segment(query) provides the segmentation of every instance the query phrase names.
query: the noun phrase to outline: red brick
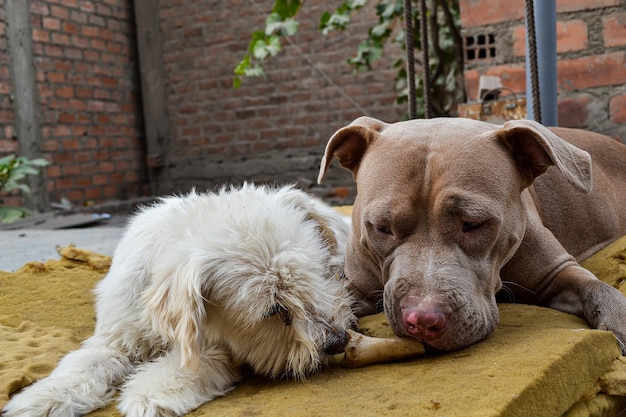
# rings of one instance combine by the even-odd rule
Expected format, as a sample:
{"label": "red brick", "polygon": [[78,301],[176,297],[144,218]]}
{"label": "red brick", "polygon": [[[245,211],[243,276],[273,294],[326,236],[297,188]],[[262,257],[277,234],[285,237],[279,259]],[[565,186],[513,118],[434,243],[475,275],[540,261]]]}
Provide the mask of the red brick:
{"label": "red brick", "polygon": [[63,73],[51,72],[46,73],[48,82],[53,83],[64,83],[65,81],[65,74]]}
{"label": "red brick", "polygon": [[73,35],[74,35],[79,33],[79,28],[76,24],[69,21],[65,21],[63,24],[63,31],[68,34]]}
{"label": "red brick", "polygon": [[70,43],[70,38],[67,34],[61,33],[52,33],[52,42],[55,44],[65,45],[69,45]]}
{"label": "red brick", "polygon": [[60,6],[56,6],[52,5],[50,8],[50,14],[53,16],[57,17],[61,20],[67,20],[69,16],[69,11],[65,8]]}
{"label": "red brick", "polygon": [[558,100],[558,122],[559,126],[574,128],[581,128],[586,127],[589,114],[588,106],[591,101],[591,97],[588,95],[577,95],[574,97],[570,97]]}
{"label": "red brick", "polygon": [[67,190],[73,188],[74,184],[73,178],[69,177],[65,177],[63,176],[61,177],[60,177],[55,181],[56,189],[61,190]]}
{"label": "red brick", "polygon": [[45,16],[42,20],[42,24],[43,28],[50,30],[60,30],[61,26],[60,20],[56,18],[46,17]]}
{"label": "red brick", "polygon": [[93,181],[91,177],[85,176],[78,176],[75,181],[77,187],[85,188],[93,185]]}
{"label": "red brick", "polygon": [[[57,137],[62,137],[69,136],[71,132],[71,130],[69,126],[65,125],[57,125],[53,127],[52,128],[52,136]],[[63,148],[66,145],[62,144]]]}
{"label": "red brick", "polygon": [[70,20],[77,23],[82,24],[86,24],[88,19],[87,14],[86,14],[79,11],[72,10]]}
{"label": "red brick", "polygon": [[96,187],[93,187],[85,189],[85,198],[88,199],[92,200],[100,198],[102,194],[101,189],[102,188]]}
{"label": "red brick", "polygon": [[79,203],[80,204],[84,199],[84,193],[82,189],[74,189],[66,191],[65,196],[71,201],[75,203]]}
{"label": "red brick", "polygon": [[38,42],[48,42],[49,40],[49,32],[45,30],[35,28],[32,30],[33,34],[33,41]]}
{"label": "red brick", "polygon": [[81,170],[79,165],[71,164],[67,164],[63,166],[62,171],[64,176],[75,176],[81,173]]}
{"label": "red brick", "polygon": [[95,10],[94,4],[91,1],[81,0],[80,5],[80,10],[83,12],[89,13],[93,13]]}
{"label": "red brick", "polygon": [[587,24],[581,20],[572,20],[568,21],[557,21],[557,52],[560,53],[585,50],[588,46],[588,31]]}
{"label": "red brick", "polygon": [[58,117],[58,122],[62,124],[70,124],[74,123],[76,117],[74,114],[68,113],[60,113]]}
{"label": "red brick", "polygon": [[48,178],[56,178],[61,176],[61,169],[60,165],[49,165],[46,170],[46,174]]}
{"label": "red brick", "polygon": [[460,0],[459,4],[461,17],[461,23],[462,27],[467,28],[482,26],[512,20],[522,19],[524,15],[524,0],[493,1],[491,0]]}
{"label": "red brick", "polygon": [[66,98],[70,98],[74,97],[74,91],[72,87],[60,87],[62,88],[57,88],[55,91],[56,96],[59,97]]}
{"label": "red brick", "polygon": [[98,174],[93,176],[93,184],[96,185],[105,185],[109,183],[109,179],[108,175],[102,174]]}
{"label": "red brick", "polygon": [[557,64],[557,68],[559,79],[559,83],[564,89],[569,90],[586,89],[586,88],[626,84],[626,53],[621,52],[607,54],[566,60],[560,60]]}
{"label": "red brick", "polygon": [[82,26],[81,29],[81,34],[85,36],[92,37],[98,37],[99,33],[99,29],[95,27],[87,26]]}
{"label": "red brick", "polygon": [[614,123],[626,123],[626,94],[621,94],[611,97],[609,104],[609,109],[610,121]]}
{"label": "red brick", "polygon": [[0,140],[0,152],[4,153],[9,154],[17,152],[18,148],[18,142],[10,140]]}
{"label": "red brick", "polygon": [[620,12],[606,17],[603,19],[604,29],[603,31],[604,43],[606,47],[622,46],[626,44],[626,12]]}
{"label": "red brick", "polygon": [[61,0],[61,4],[62,4],[67,7],[73,8],[77,8],[78,6],[78,0]]}
{"label": "red brick", "polygon": [[91,47],[97,50],[103,51],[107,51],[107,49],[106,42],[100,39],[92,39],[90,43]]}
{"label": "red brick", "polygon": [[76,137],[79,136],[83,136],[87,134],[87,127],[79,125],[74,125],[71,127],[72,135]]}
{"label": "red brick", "polygon": [[602,8],[611,6],[615,6],[620,4],[620,0],[557,0],[556,3],[557,12],[570,12],[575,11],[588,10],[598,8]]}
{"label": "red brick", "polygon": [[49,11],[48,6],[44,3],[46,2],[42,2],[36,1],[38,2],[31,2],[29,6],[29,9],[31,13],[38,15],[44,15],[42,16],[48,15]]}

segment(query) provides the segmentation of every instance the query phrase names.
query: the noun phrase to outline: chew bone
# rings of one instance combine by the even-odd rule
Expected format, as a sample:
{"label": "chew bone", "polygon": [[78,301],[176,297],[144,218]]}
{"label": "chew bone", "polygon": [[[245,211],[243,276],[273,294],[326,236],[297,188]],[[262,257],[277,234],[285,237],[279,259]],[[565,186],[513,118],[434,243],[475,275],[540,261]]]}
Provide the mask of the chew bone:
{"label": "chew bone", "polygon": [[349,368],[358,368],[378,363],[389,362],[414,357],[425,353],[424,345],[418,341],[410,338],[382,338],[370,337],[348,329],[349,340],[345,348],[345,352],[335,356],[334,361],[341,366]]}

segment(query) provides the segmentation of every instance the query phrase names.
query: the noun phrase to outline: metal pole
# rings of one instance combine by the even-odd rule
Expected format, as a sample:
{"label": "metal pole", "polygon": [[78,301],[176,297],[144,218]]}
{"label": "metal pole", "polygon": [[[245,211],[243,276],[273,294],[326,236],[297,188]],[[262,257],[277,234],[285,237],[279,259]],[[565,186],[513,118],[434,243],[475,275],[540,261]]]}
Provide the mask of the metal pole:
{"label": "metal pole", "polygon": [[[557,97],[557,63],[556,40],[556,0],[531,0],[534,5],[535,30],[537,42],[537,52],[540,94],[541,120],[545,126],[558,126]],[[527,37],[526,47],[527,52],[526,67],[527,115],[528,119],[535,119],[533,111],[531,88],[528,36]],[[526,31],[528,34],[528,19]]]}

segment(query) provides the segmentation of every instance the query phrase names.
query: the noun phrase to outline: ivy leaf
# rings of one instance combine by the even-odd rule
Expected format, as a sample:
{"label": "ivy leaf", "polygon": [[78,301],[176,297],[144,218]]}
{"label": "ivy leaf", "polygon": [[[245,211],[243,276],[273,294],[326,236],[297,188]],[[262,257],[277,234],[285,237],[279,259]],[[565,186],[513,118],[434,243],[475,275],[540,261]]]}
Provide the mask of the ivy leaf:
{"label": "ivy leaf", "polygon": [[275,0],[272,12],[283,18],[281,20],[293,17],[299,12],[302,2],[298,0]]}
{"label": "ivy leaf", "polygon": [[259,64],[255,64],[254,66],[249,67],[245,69],[245,74],[243,75],[255,77],[257,76],[261,76],[265,73],[263,69]]}
{"label": "ivy leaf", "polygon": [[382,37],[386,35],[389,30],[389,27],[387,22],[383,22],[385,23],[378,24],[371,28],[371,35],[375,36],[376,37]]}
{"label": "ivy leaf", "polygon": [[16,207],[0,206],[0,218],[2,223],[11,223],[21,218],[26,217],[30,215],[30,211],[24,208]]}
{"label": "ivy leaf", "polygon": [[276,14],[271,14],[266,20],[265,36],[270,36],[276,34],[283,36],[292,36],[296,34],[298,29],[298,22],[291,18],[285,20],[281,20]]}

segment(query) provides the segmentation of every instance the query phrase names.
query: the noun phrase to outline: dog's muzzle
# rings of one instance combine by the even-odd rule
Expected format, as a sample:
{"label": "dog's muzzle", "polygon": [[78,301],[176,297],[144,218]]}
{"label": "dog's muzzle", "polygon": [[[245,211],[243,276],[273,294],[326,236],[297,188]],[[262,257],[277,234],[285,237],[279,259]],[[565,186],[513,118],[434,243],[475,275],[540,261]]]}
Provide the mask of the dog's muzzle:
{"label": "dog's muzzle", "polygon": [[344,352],[345,348],[348,343],[349,339],[349,335],[345,329],[339,330],[331,329],[327,336],[326,342],[323,348],[323,352],[329,355],[333,355],[338,354]]}

